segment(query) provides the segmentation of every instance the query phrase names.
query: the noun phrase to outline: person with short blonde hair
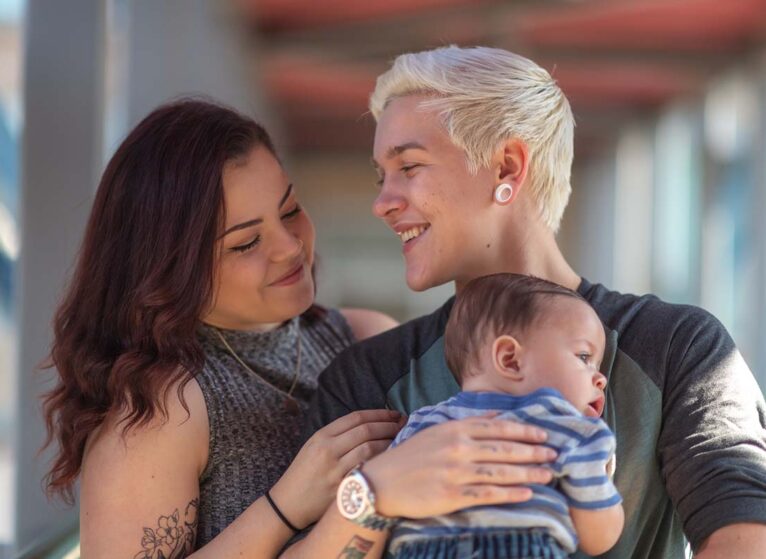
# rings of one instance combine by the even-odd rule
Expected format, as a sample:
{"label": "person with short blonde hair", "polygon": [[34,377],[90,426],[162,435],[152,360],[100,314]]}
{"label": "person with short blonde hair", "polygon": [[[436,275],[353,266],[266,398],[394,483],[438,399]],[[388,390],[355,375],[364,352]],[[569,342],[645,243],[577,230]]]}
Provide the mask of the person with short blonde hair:
{"label": "person with short blonde hair", "polygon": [[530,154],[529,193],[537,202],[543,220],[553,231],[557,231],[571,192],[570,178],[573,155],[574,118],[568,101],[555,81],[548,72],[527,58],[501,49],[484,48],[466,49],[448,47],[422,53],[405,54],[398,57],[390,70],[380,77],[370,99],[370,110],[377,120],[392,99],[424,92],[431,97],[421,105],[423,109],[435,110],[439,113],[452,142],[464,151],[469,170],[474,174],[481,168],[489,165],[493,153],[504,140],[510,137],[520,138],[527,144]]}
{"label": "person with short blonde hair", "polygon": [[[415,292],[452,282],[458,298],[468,281],[498,272],[537,276],[577,292],[594,308],[606,330],[606,348],[602,371],[608,379],[604,419],[617,436],[615,485],[624,498],[626,525],[616,545],[602,557],[644,559],[685,556],[687,538],[698,558],[759,558],[766,544],[766,405],[752,374],[725,328],[707,312],[697,307],[669,304],[651,295],[622,294],[582,278],[562,255],[555,235],[570,192],[573,120],[567,100],[548,72],[526,58],[500,49],[447,47],[401,55],[378,80],[369,106],[377,122],[372,155],[380,186],[372,211],[400,238],[407,283]],[[480,431],[466,429],[459,420],[430,427],[357,468],[341,482],[338,513],[350,522],[332,524],[336,534],[353,534],[377,544],[396,517],[412,517],[412,496],[399,489],[410,484],[432,496],[419,501],[418,518],[433,516],[431,501],[499,495],[502,488],[524,487],[533,469],[526,444],[484,442]],[[444,331],[455,301],[453,297],[432,313],[353,346],[339,355],[322,375],[309,414],[309,432],[352,410],[387,406],[405,413],[448,399],[460,390],[444,358]],[[486,454],[465,462],[465,452],[479,441]],[[381,533],[357,532],[371,516]],[[498,421],[485,417],[482,428],[495,429]],[[436,460],[449,466],[434,478]],[[464,479],[474,479],[472,490],[457,486]]]}

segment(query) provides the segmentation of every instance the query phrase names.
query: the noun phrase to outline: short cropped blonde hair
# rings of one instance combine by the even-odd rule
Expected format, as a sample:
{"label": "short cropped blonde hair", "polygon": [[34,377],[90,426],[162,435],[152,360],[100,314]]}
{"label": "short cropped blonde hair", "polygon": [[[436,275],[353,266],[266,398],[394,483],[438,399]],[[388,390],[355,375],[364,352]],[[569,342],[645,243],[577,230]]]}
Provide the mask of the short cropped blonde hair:
{"label": "short cropped blonde hair", "polygon": [[463,48],[450,46],[427,51],[399,55],[389,70],[378,77],[375,89],[370,98],[370,109],[376,121],[393,98],[416,94],[434,95],[434,99],[424,103],[424,108],[434,108],[439,111],[452,142],[465,152],[469,170],[474,174],[480,168],[489,166],[493,153],[509,138],[519,138],[527,144],[530,152],[530,165],[527,188],[539,207],[542,221],[556,232],[571,192],[570,178],[573,155],[573,139],[574,119],[568,100],[547,71],[528,59],[505,50],[485,47]]}

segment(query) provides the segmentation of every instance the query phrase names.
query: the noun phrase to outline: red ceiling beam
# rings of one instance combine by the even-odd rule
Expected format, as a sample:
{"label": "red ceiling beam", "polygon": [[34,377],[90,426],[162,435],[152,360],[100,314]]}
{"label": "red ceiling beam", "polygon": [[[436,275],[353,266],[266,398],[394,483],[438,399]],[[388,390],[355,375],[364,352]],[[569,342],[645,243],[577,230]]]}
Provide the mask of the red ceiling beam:
{"label": "red ceiling beam", "polygon": [[282,55],[265,62],[262,77],[264,84],[271,93],[274,101],[281,105],[304,105],[309,111],[315,108],[321,108],[338,115],[361,115],[367,108],[368,98],[374,86],[378,71],[364,66],[322,64],[310,58]]}
{"label": "red ceiling beam", "polygon": [[642,107],[658,105],[671,99],[692,94],[699,89],[703,78],[693,71],[667,67],[660,64],[624,64],[614,63],[606,64],[579,62],[553,69],[552,74],[573,105],[590,106],[619,106],[630,105]]}
{"label": "red ceiling beam", "polygon": [[[594,106],[602,105],[621,106],[653,106],[678,96],[688,95],[697,91],[703,79],[693,70],[668,67],[661,64],[631,64],[584,62],[580,61],[555,67],[542,61],[543,66],[548,67],[573,105]],[[378,73],[384,69],[361,65],[326,65],[305,57],[281,56],[266,64],[263,74],[264,83],[277,104],[305,113],[325,111],[339,117],[355,118],[367,111],[367,103]]]}
{"label": "red ceiling beam", "polygon": [[545,46],[688,50],[712,51],[723,48],[734,48],[755,37],[766,33],[766,0],[609,0],[577,5],[566,8],[559,7],[525,15],[521,18],[509,18],[509,24],[516,24],[522,42]]}
{"label": "red ceiling beam", "polygon": [[400,17],[435,9],[486,4],[488,0],[236,0],[245,13],[253,17],[259,27],[269,30],[305,29],[330,25]]}

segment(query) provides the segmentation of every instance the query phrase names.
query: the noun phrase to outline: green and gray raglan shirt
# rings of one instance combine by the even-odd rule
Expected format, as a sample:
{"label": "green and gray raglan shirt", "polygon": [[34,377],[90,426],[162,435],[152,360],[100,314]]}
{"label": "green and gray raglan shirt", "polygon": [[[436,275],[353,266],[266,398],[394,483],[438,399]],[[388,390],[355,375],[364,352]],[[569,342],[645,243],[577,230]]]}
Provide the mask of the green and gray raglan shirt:
{"label": "green and gray raglan shirt", "polygon": [[[741,522],[766,523],[766,407],[760,389],[724,327],[712,315],[696,307],[666,303],[655,297],[620,294],[583,279],[578,290],[597,311],[607,330],[607,346],[602,368],[608,379],[604,419],[617,436],[615,483],[623,498],[626,525],[616,546],[602,557],[613,559],[656,559],[685,557],[685,535],[695,549],[718,528]],[[456,394],[460,389],[447,367],[443,352],[443,335],[454,297],[433,313],[355,345],[341,353],[322,374],[307,420],[310,433],[339,417],[357,409],[394,408],[407,414],[425,405],[432,405]]]}

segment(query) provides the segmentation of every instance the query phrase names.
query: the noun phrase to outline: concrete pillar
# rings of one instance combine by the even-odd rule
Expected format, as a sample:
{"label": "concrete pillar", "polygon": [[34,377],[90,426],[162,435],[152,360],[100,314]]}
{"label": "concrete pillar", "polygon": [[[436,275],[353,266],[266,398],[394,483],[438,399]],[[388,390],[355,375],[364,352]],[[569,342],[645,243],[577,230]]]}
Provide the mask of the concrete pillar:
{"label": "concrete pillar", "polygon": [[50,452],[37,456],[45,436],[38,396],[50,386],[50,372],[41,373],[36,368],[46,356],[51,342],[51,318],[80,242],[100,166],[102,117],[102,82],[105,5],[103,0],[69,0],[62,2],[27,0],[24,101],[25,120],[22,145],[21,249],[18,271],[18,348],[16,457],[15,548],[23,550],[72,527],[78,516],[78,509],[51,505],[41,490],[41,480],[46,471]]}

